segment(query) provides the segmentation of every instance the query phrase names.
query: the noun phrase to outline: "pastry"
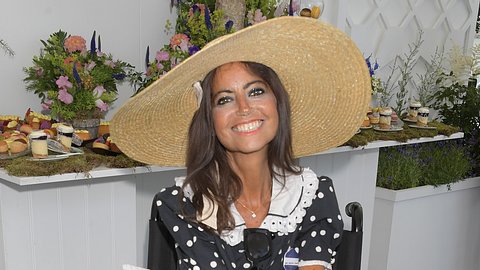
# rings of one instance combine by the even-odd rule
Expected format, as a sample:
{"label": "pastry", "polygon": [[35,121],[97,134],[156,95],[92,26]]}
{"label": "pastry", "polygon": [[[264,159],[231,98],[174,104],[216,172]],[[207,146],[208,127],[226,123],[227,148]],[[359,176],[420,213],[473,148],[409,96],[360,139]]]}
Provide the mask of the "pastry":
{"label": "pastry", "polygon": [[53,130],[51,129],[44,129],[43,132],[49,137],[47,138],[51,138],[55,137],[55,134]]}
{"label": "pastry", "polygon": [[379,116],[379,127],[382,129],[390,129],[391,127],[391,121],[392,109],[388,107],[386,107],[382,109],[379,111],[380,118]]}
{"label": "pastry", "polygon": [[75,135],[77,135],[82,141],[86,141],[91,139],[90,132],[87,130],[75,130]]}
{"label": "pastry", "polygon": [[20,127],[20,132],[22,132],[28,135],[29,134],[33,131],[33,128],[28,124],[22,124]]}
{"label": "pastry", "polygon": [[106,150],[110,150],[110,148],[107,144],[105,139],[102,137],[104,136],[100,137],[93,142],[92,147],[94,148],[98,148]]}
{"label": "pastry", "polygon": [[107,140],[107,145],[109,146],[110,150],[117,153],[121,153],[122,152],[118,147],[111,139],[111,137],[108,137]]}
{"label": "pastry", "polygon": [[1,154],[6,153],[7,153],[9,149],[8,146],[7,142],[4,140],[0,140],[0,152]]}
{"label": "pastry", "polygon": [[367,116],[366,115],[362,123],[362,127],[369,127],[370,125],[370,118]]}
{"label": "pastry", "polygon": [[40,129],[40,119],[36,117],[34,117],[32,121],[31,125],[34,130],[36,130]]}
{"label": "pastry", "polygon": [[28,149],[28,143],[25,139],[19,138],[9,143],[9,145],[10,153],[14,154],[22,152]]}
{"label": "pastry", "polygon": [[4,131],[12,131],[17,129],[18,122],[14,120],[10,121],[9,121],[7,125],[4,129]]}
{"label": "pastry", "polygon": [[391,118],[391,122],[395,123],[396,122],[397,122],[399,118],[398,117],[397,113],[396,112],[392,110]]}

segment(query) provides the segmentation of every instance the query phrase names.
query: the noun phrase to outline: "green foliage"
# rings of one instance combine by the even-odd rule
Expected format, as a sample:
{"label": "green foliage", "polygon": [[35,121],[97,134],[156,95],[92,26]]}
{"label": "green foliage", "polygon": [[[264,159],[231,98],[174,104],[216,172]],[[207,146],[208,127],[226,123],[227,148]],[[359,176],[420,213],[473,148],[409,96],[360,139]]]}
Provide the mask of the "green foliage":
{"label": "green foliage", "polygon": [[476,79],[470,78],[467,85],[463,85],[457,82],[455,82],[448,86],[441,86],[439,90],[434,95],[434,102],[433,106],[439,113],[442,117],[442,121],[447,124],[459,126],[465,134],[466,145],[474,162],[476,175],[480,175],[480,143],[479,139],[480,131],[480,89],[476,87],[477,83]]}
{"label": "green foliage", "polygon": [[412,78],[411,73],[416,62],[416,57],[423,42],[422,36],[424,32],[420,30],[418,37],[415,42],[409,45],[409,53],[404,55],[404,57],[398,56],[403,64],[399,68],[400,74],[400,78],[398,82],[398,91],[395,96],[396,98],[395,107],[392,109],[399,114],[402,114],[405,110],[407,102],[406,97],[408,93],[407,84]]}
{"label": "green foliage", "polygon": [[[380,153],[377,176],[377,186],[395,190],[411,188],[418,186],[422,175],[422,171],[417,159],[411,154],[411,147],[400,147],[396,150],[393,146],[388,148],[382,148]],[[399,149],[405,149],[405,151],[399,151]]]}
{"label": "green foliage", "polygon": [[267,17],[267,19],[273,18],[277,2],[276,0],[246,0],[246,8],[247,12],[249,11],[253,13],[255,10],[260,9],[263,15]]}
{"label": "green foliage", "polygon": [[446,184],[451,184],[466,178],[470,175],[472,167],[462,141],[445,141],[381,148],[380,151],[377,178],[377,186],[390,189],[397,190],[411,188],[426,185],[432,185],[436,186]]}

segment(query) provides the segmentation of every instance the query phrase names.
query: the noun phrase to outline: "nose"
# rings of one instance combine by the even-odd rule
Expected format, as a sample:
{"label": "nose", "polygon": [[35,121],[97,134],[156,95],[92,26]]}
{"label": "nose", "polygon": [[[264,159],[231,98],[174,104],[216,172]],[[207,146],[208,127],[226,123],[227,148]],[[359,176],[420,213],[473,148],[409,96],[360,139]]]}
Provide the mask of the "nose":
{"label": "nose", "polygon": [[237,110],[237,114],[241,116],[245,116],[249,114],[251,110],[250,104],[245,96],[240,96],[242,97],[237,97],[237,104],[238,108]]}

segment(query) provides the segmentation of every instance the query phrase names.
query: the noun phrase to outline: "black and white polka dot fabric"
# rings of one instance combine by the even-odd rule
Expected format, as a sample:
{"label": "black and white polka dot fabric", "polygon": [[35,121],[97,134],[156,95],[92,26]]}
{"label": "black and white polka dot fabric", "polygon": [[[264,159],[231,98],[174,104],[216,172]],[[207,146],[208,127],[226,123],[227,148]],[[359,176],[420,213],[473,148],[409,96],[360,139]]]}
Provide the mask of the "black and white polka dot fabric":
{"label": "black and white polka dot fabric", "polygon": [[[301,175],[288,176],[285,186],[274,180],[272,190],[272,199],[269,211],[261,226],[273,233],[272,246],[272,255],[258,265],[259,269],[279,269],[294,270],[301,266],[314,265],[323,265],[326,269],[330,269],[335,257],[335,249],[340,242],[343,225],[331,179],[327,177],[317,177],[311,170],[305,169]],[[191,191],[188,187],[184,190],[185,198],[179,198],[180,190],[184,178],[178,178],[176,186],[161,190],[156,196],[157,208],[161,219],[176,242],[175,248],[179,259],[179,269],[249,269],[253,266],[246,258],[243,240],[243,231],[246,227],[243,219],[233,204],[231,210],[236,222],[235,229],[225,232],[220,235],[208,233],[196,223],[187,220],[181,213],[182,206],[186,214],[195,216],[195,211],[190,199]]]}

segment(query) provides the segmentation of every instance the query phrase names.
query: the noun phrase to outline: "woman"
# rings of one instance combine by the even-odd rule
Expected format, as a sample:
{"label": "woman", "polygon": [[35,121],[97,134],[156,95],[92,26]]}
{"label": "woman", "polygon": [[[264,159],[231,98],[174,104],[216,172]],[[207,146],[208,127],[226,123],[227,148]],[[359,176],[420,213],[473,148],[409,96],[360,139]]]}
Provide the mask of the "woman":
{"label": "woman", "polygon": [[[370,93],[368,72],[362,56],[351,40],[335,28],[310,19],[282,17],[243,30],[215,41],[181,64],[121,108],[112,121],[112,135],[117,144],[127,155],[144,162],[163,165],[187,165],[186,178],[177,178],[175,186],[161,191],[155,198],[160,218],[175,241],[175,248],[180,269],[331,269],[336,247],[340,242],[343,225],[331,181],[326,177],[317,177],[313,171],[296,166],[293,158],[319,152],[342,143],[350,138],[360,125],[367,109]],[[159,121],[163,126],[144,128],[149,121]],[[299,46],[295,36],[303,37],[306,43]],[[315,54],[320,59],[311,59]]]}

